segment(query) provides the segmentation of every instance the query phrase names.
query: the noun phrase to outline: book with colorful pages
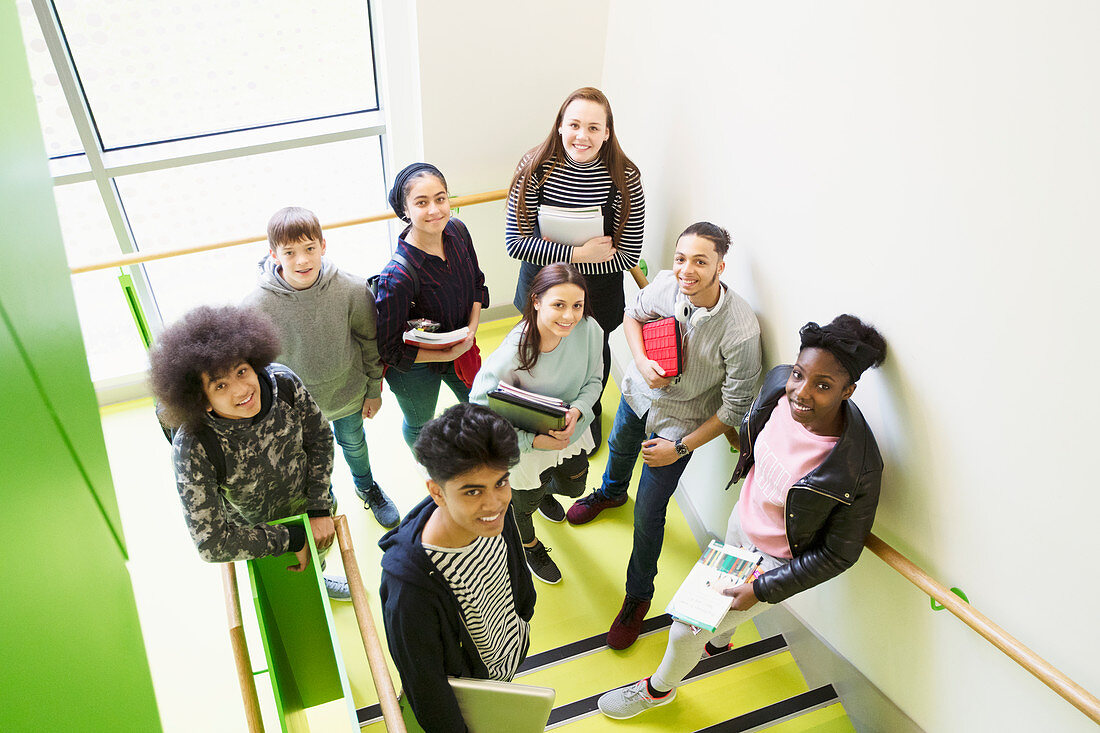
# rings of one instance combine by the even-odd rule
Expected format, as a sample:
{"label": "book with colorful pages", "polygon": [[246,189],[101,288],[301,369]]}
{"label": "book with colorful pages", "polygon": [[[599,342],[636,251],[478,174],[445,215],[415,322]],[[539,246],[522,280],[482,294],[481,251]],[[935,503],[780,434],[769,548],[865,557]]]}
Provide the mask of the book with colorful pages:
{"label": "book with colorful pages", "polygon": [[643,344],[646,355],[652,360],[658,363],[664,371],[664,377],[676,377],[682,372],[682,343],[680,331],[675,317],[666,317],[643,324],[642,329]]}
{"label": "book with colorful pages", "polygon": [[566,418],[570,405],[558,399],[537,394],[503,382],[487,394],[489,408],[506,418],[515,428],[538,434],[547,434],[551,430],[562,430],[565,426]]}
{"label": "book with colorful pages", "polygon": [[666,609],[669,615],[682,622],[713,633],[730,607],[731,597],[723,595],[721,591],[751,581],[760,575],[759,568],[763,555],[739,547],[712,540],[670,601]]}

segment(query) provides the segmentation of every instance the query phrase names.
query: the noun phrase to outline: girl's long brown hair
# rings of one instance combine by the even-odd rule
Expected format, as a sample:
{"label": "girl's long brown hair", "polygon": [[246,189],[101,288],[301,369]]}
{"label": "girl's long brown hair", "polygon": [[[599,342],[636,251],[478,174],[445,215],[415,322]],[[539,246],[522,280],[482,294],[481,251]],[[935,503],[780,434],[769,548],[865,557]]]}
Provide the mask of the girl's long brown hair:
{"label": "girl's long brown hair", "polygon": [[[534,231],[527,228],[528,211],[524,194],[529,187],[538,188],[543,185],[559,162],[564,161],[567,155],[564,149],[559,131],[566,108],[573,101],[579,99],[591,101],[602,105],[606,114],[609,137],[600,148],[598,156],[607,168],[614,185],[621,195],[622,207],[620,220],[613,234],[614,244],[618,245],[630,213],[631,203],[628,185],[631,180],[641,179],[637,167],[622,150],[617,139],[610,103],[601,91],[592,87],[583,87],[572,92],[561,105],[550,133],[543,142],[523,156],[510,185],[510,191],[515,191],[517,195],[516,221],[521,234],[529,235]],[[550,166],[540,180],[534,181],[535,172],[547,162]]]}
{"label": "girl's long brown hair", "polygon": [[578,286],[584,294],[583,316],[588,317],[593,315],[584,276],[572,264],[562,263],[556,263],[543,267],[533,278],[523,312],[522,323],[524,327],[520,336],[518,352],[520,370],[531,371],[535,366],[540,355],[541,337],[538,329],[537,314],[534,305],[535,301],[540,298],[552,287],[562,284],[572,284]]}

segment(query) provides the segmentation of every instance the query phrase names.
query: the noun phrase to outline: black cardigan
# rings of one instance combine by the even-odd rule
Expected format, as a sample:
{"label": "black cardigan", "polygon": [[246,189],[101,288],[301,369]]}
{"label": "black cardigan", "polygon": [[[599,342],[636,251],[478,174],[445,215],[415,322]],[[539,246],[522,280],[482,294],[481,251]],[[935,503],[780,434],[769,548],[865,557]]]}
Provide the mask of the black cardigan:
{"label": "black cardigan", "polygon": [[[464,623],[459,604],[446,581],[431,562],[422,546],[422,531],[428,519],[437,508],[430,496],[405,516],[400,525],[383,536],[378,545],[384,550],[380,595],[389,650],[401,677],[405,694],[420,725],[427,731],[465,732],[466,726],[447,680],[447,676],[488,678],[488,671]],[[525,621],[530,621],[534,610],[535,592],[510,504],[502,535],[507,547],[507,562],[516,610]],[[523,649],[521,662],[528,652]]]}

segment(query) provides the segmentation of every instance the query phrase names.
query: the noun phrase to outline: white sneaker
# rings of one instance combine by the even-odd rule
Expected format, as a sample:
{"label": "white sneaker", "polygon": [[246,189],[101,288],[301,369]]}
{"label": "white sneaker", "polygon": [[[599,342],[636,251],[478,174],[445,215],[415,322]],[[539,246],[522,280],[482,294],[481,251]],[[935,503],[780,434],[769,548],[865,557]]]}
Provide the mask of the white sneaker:
{"label": "white sneaker", "polygon": [[631,685],[607,692],[598,699],[598,706],[603,714],[614,719],[627,719],[654,707],[664,705],[672,701],[676,695],[675,687],[663,697],[655,698],[650,695],[647,688],[648,678]]}
{"label": "white sneaker", "polygon": [[340,601],[351,601],[351,596],[349,585],[345,579],[337,576],[324,575],[323,578],[329,599]]}

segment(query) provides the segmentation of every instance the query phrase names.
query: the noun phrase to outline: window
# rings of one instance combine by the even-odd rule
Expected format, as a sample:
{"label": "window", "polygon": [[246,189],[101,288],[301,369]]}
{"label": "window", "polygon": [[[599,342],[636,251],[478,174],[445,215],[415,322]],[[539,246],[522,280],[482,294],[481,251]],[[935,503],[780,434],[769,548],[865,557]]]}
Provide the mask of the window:
{"label": "window", "polygon": [[[323,224],[349,220],[386,209],[382,136],[386,131],[378,101],[369,0],[336,0],[306,5],[296,0],[197,0],[168,4],[121,0],[92,4],[69,0],[17,0],[47,152],[55,178],[55,192],[69,263],[75,267],[139,252],[202,245],[263,235],[269,216],[284,205],[302,205],[315,211]],[[256,285],[256,264],[268,248],[263,241],[241,246],[73,275],[73,284],[94,382],[137,376],[146,368],[144,349],[118,278],[130,274],[140,303],[155,332],[197,304],[236,303]],[[390,257],[389,225],[378,223],[325,230],[329,257],[346,270],[365,276],[378,271]]]}

